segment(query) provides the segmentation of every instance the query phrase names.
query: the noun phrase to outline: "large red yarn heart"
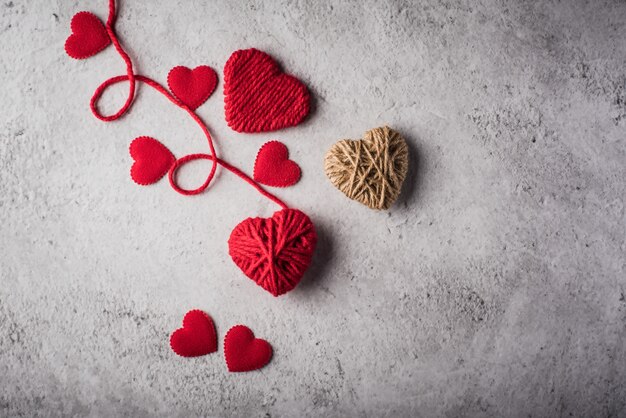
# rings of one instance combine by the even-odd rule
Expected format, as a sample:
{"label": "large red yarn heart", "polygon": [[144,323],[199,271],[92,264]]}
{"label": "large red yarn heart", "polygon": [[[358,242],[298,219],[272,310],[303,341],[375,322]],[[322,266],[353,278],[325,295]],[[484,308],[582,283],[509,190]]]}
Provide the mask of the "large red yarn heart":
{"label": "large red yarn heart", "polygon": [[247,327],[243,325],[236,325],[227,332],[224,342],[224,354],[229,372],[244,372],[259,369],[265,366],[271,359],[273,353],[271,345],[265,340],[255,338],[253,332]]}
{"label": "large red yarn heart", "polygon": [[98,53],[107,47],[112,42],[104,25],[97,16],[89,12],[82,11],[74,15],[71,21],[70,25],[72,33],[67,39],[65,45],[66,54],[75,59],[84,59],[92,56]]}
{"label": "large red yarn heart", "polygon": [[263,145],[258,152],[255,162],[253,176],[256,181],[267,186],[280,187],[287,187],[297,183],[301,175],[300,167],[293,161],[289,159],[289,153],[287,148],[283,143],[276,141],[270,141]]}
{"label": "large red yarn heart", "polygon": [[271,218],[249,218],[243,221],[234,228],[228,241],[229,253],[234,262],[247,276],[273,295],[278,296],[290,291],[298,284],[311,262],[317,239],[315,228],[308,216],[296,209],[284,209],[274,213]]}
{"label": "large red yarn heart", "polygon": [[168,148],[154,138],[145,136],[139,137],[132,141],[129,148],[130,155],[135,161],[131,168],[131,177],[137,184],[144,185],[148,185],[156,182],[166,174],[175,161],[175,157]]}
{"label": "large red yarn heart", "polygon": [[194,111],[200,106],[211,96],[217,85],[217,74],[210,66],[203,66],[199,66],[193,69],[183,66],[174,67],[169,73],[167,79],[168,86],[174,95],[184,104]]}
{"label": "large red yarn heart", "polygon": [[183,327],[173,332],[170,338],[170,345],[173,351],[177,354],[184,357],[194,357],[208,354],[217,351],[217,339],[215,327],[211,318],[205,312],[198,310],[191,310],[185,316],[183,320]]}
{"label": "large red yarn heart", "polygon": [[305,85],[296,78],[282,72],[274,60],[267,54],[256,49],[236,50],[230,57],[225,66],[224,71],[225,114],[228,125],[236,131],[249,133],[272,131],[299,124],[309,112],[309,93]]}

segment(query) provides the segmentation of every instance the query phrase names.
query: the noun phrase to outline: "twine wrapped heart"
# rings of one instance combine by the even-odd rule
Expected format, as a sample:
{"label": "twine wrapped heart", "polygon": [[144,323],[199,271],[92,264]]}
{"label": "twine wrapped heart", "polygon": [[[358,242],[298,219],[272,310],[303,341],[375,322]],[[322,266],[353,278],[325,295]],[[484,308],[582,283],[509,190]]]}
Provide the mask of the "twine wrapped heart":
{"label": "twine wrapped heart", "polygon": [[390,208],[399,195],[408,169],[408,149],[405,139],[396,131],[386,126],[372,129],[366,132],[362,140],[342,140],[333,145],[326,155],[325,160],[325,172],[331,183],[351,199],[355,200],[373,209],[383,210]]}

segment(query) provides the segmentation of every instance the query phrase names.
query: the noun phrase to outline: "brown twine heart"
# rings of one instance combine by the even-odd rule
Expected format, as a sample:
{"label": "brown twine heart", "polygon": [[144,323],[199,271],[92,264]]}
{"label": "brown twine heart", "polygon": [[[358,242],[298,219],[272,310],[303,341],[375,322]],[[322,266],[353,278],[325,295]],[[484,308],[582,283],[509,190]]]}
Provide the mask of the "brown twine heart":
{"label": "brown twine heart", "polygon": [[362,140],[342,140],[333,145],[326,155],[325,160],[325,173],[332,183],[347,196],[373,209],[388,209],[398,197],[408,169],[408,148],[404,138],[396,131],[386,126],[375,128],[366,132]]}

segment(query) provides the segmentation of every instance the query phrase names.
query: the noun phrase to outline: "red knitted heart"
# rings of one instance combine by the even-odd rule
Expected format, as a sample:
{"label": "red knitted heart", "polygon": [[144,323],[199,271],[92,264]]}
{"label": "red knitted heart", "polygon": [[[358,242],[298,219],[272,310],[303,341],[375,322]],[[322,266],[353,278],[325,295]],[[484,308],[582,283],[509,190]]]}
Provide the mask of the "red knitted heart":
{"label": "red knitted heart", "polygon": [[217,85],[217,74],[210,66],[203,66],[199,66],[193,69],[183,66],[174,67],[169,73],[167,79],[168,85],[173,94],[184,104],[194,111],[201,105],[211,96]]}
{"label": "red knitted heart", "polygon": [[67,39],[65,45],[66,54],[75,59],[84,59],[92,56],[98,53],[107,47],[112,42],[103,23],[92,13],[83,11],[74,15],[71,21],[70,25],[72,33]]}
{"label": "red knitted heart", "polygon": [[130,145],[129,150],[131,156],[135,161],[131,168],[131,177],[137,184],[144,185],[148,185],[156,182],[166,174],[175,161],[175,157],[170,150],[157,140],[146,136],[136,138]]}
{"label": "red knitted heart", "polygon": [[293,76],[285,74],[281,71],[276,63],[267,53],[254,49],[234,51],[225,65],[224,74],[225,114],[228,125],[234,130],[240,132],[261,132],[272,131],[299,124],[309,112],[309,93],[305,85]]}
{"label": "red knitted heart", "polygon": [[310,264],[317,240],[315,228],[309,217],[297,209],[284,209],[274,213],[271,218],[248,218],[236,226],[231,233],[228,243],[230,256],[238,267],[250,278],[274,296],[279,296],[293,289],[299,282]]}
{"label": "red knitted heart", "polygon": [[229,372],[244,372],[259,369],[265,366],[271,359],[273,351],[271,345],[265,340],[255,338],[253,332],[247,327],[243,325],[236,325],[227,332],[224,342],[224,354]]}
{"label": "red knitted heart", "polygon": [[277,141],[269,141],[260,148],[255,161],[253,178],[258,182],[268,186],[279,187],[286,187],[296,184],[300,178],[301,174],[300,167],[293,161],[288,158],[289,155],[287,147],[282,143]]}
{"label": "red knitted heart", "polygon": [[170,338],[170,345],[173,351],[177,354],[184,357],[194,357],[208,354],[217,351],[217,340],[216,331],[212,319],[205,313],[199,310],[191,310],[185,316],[183,320],[183,327],[173,332]]}

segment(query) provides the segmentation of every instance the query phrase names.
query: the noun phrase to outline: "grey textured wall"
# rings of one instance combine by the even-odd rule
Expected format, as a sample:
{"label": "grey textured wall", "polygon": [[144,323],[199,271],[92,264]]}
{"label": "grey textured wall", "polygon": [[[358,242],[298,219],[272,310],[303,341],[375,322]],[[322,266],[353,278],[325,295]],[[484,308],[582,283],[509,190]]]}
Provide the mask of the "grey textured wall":
{"label": "grey textured wall", "polygon": [[[234,225],[248,216],[270,215],[276,208],[231,174],[223,171],[209,193],[190,199],[178,195],[165,182],[143,189],[129,179],[128,143],[138,135],[153,135],[178,154],[207,151],[201,133],[186,116],[150,90],[141,87],[134,110],[121,121],[105,125],[91,116],[87,103],[97,84],[124,69],[112,48],[85,62],[70,61],[62,49],[73,13],[86,8],[106,19],[106,1],[6,0],[0,1],[0,415],[7,416],[441,416],[626,417],[626,215],[626,3],[622,1],[450,1],[442,0],[373,2],[237,1],[122,1],[118,29],[140,71],[163,82],[171,66],[208,64],[220,70],[233,50],[253,46],[268,51],[309,85],[315,97],[315,112],[303,126],[271,134],[243,135],[230,132],[223,119],[222,86],[199,112],[213,130],[221,155],[250,172],[257,148],[269,138],[284,141],[305,173],[300,184],[277,194],[312,217],[322,237],[313,268],[295,292],[276,300],[245,279],[227,255],[226,239]],[[410,142],[412,168],[399,202],[388,212],[376,213],[343,197],[323,176],[323,154],[337,139],[359,137],[365,130],[386,123],[401,131]],[[259,373],[227,374],[221,352],[189,361],[177,357],[169,350],[168,337],[187,310],[196,307],[214,316],[220,336],[235,323],[244,323],[275,346],[275,360]],[[185,185],[198,184],[208,169],[201,163],[183,171]],[[106,96],[107,110],[124,99],[123,85]]]}

